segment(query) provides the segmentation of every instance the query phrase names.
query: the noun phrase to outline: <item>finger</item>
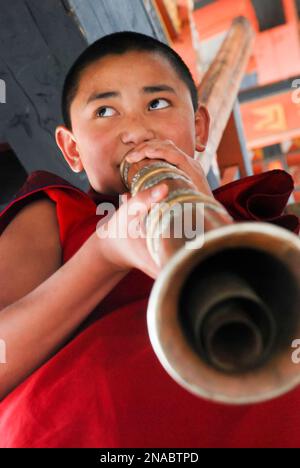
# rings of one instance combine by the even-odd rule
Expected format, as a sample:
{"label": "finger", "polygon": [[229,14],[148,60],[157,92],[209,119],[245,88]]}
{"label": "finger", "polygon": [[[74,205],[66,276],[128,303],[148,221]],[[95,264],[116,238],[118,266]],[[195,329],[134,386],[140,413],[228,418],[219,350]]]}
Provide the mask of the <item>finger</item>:
{"label": "finger", "polygon": [[144,150],[144,149],[149,148],[157,148],[165,146],[165,144],[171,142],[172,144],[171,140],[162,140],[155,138],[157,139],[152,139],[145,142],[143,142],[139,144],[129,152],[128,153],[126,157]]}
{"label": "finger", "polygon": [[152,158],[158,158],[160,154],[165,154],[163,153],[162,152],[162,148],[145,147],[137,151],[135,151],[127,156],[126,155],[126,160],[131,163],[133,162],[137,162],[147,157]]}
{"label": "finger", "polygon": [[165,141],[154,139],[152,140],[147,142],[145,142],[139,145],[133,150],[129,153],[127,155],[125,159],[129,162],[138,160],[142,157],[143,158],[145,154],[145,152],[149,151],[151,153],[156,151],[162,148],[165,148],[166,144]]}
{"label": "finger", "polygon": [[163,148],[160,144],[160,147],[146,147],[136,152],[131,153],[130,155],[126,156],[126,160],[130,163],[136,163],[146,158],[151,159],[161,159],[166,161],[179,168],[186,166],[186,161],[188,157],[185,153],[178,149],[171,147],[167,145]]}

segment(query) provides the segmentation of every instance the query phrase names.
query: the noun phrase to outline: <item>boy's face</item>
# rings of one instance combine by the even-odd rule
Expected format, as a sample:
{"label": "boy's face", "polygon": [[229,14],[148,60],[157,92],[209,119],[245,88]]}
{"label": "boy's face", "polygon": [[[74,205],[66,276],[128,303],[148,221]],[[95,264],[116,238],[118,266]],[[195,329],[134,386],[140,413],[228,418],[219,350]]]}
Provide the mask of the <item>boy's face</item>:
{"label": "boy's face", "polygon": [[[84,168],[91,185],[97,192],[110,194],[121,193],[127,191],[121,179],[119,166],[125,155],[138,145],[151,139],[172,140],[177,147],[193,158],[195,149],[199,149],[207,137],[208,121],[206,113],[201,110],[195,115],[189,90],[165,58],[155,53],[134,51],[121,55],[108,56],[88,66],[81,77],[77,93],[71,105],[72,132],[62,126],[56,128],[56,140],[67,162],[74,171],[79,172]],[[103,93],[112,93],[104,96]]]}

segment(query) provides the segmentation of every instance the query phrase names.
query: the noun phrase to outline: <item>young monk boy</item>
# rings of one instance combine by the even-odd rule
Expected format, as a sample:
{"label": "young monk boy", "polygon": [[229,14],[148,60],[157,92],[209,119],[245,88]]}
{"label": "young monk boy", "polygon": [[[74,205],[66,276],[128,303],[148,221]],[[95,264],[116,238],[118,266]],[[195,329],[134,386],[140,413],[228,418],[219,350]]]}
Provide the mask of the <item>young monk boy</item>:
{"label": "young monk boy", "polygon": [[[56,128],[56,141],[67,163],[74,172],[85,171],[92,188],[87,195],[53,174],[41,171],[32,174],[24,186],[0,216],[0,338],[5,345],[6,359],[0,365],[0,447],[129,447],[294,446],[299,444],[299,390],[264,404],[239,407],[225,406],[206,401],[189,393],[172,380],[161,367],[150,345],[146,327],[147,299],[159,270],[147,251],[145,238],[116,238],[112,235],[102,239],[95,233],[99,218],[96,214],[96,201],[116,201],[119,194],[124,194],[123,203],[112,217],[125,224],[128,205],[138,201],[145,208],[137,215],[142,219],[152,203],[163,199],[169,190],[165,183],[130,198],[120,176],[120,164],[124,158],[134,161],[146,158],[157,158],[172,163],[188,175],[198,189],[208,195],[212,194],[199,163],[193,159],[194,150],[203,151],[208,137],[209,117],[206,109],[198,104],[196,87],[187,67],[172,49],[152,38],[137,33],[125,32],[110,35],[100,39],[86,49],[77,60],[66,77],[62,99],[64,124]],[[265,219],[295,231],[299,228],[296,217],[281,215],[293,187],[290,177],[281,170],[260,176],[247,178],[217,190],[214,195],[235,219],[260,219],[254,208],[249,211],[247,202],[253,194],[264,194]],[[267,198],[273,199],[277,197],[268,211]],[[105,226],[109,234],[113,218]]]}

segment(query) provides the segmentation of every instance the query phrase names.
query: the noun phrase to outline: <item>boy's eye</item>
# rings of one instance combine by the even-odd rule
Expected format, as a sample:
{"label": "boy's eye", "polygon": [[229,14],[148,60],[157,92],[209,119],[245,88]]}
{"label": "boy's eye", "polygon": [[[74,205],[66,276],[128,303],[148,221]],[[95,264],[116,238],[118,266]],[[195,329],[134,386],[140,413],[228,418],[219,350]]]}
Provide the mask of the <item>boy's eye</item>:
{"label": "boy's eye", "polygon": [[168,100],[161,98],[157,98],[159,99],[156,99],[151,102],[149,107],[153,109],[162,109],[170,106],[169,101],[166,101]]}
{"label": "boy's eye", "polygon": [[[150,102],[149,106],[150,110],[162,109],[170,106],[170,104],[168,100],[162,98],[158,98]],[[116,112],[114,108],[108,106],[104,106],[96,110],[96,116],[101,118],[114,116],[115,112]]]}
{"label": "boy's eye", "polygon": [[109,117],[113,115],[114,115],[115,110],[111,107],[102,107],[98,109],[97,108],[96,115],[98,117]]}

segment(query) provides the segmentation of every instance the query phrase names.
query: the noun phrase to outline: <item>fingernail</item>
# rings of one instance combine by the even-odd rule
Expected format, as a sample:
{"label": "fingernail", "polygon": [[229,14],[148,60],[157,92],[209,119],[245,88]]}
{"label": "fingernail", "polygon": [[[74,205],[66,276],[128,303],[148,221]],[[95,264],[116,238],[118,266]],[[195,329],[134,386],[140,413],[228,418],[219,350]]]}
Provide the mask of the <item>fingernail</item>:
{"label": "fingernail", "polygon": [[137,159],[139,155],[137,154],[139,153],[131,153],[130,155],[126,156],[126,160],[129,162],[131,162]]}
{"label": "fingernail", "polygon": [[167,185],[164,184],[164,185],[157,187],[154,188],[151,193],[151,196],[153,200],[157,200],[161,198],[166,195],[166,191]]}

